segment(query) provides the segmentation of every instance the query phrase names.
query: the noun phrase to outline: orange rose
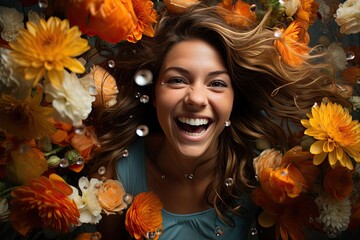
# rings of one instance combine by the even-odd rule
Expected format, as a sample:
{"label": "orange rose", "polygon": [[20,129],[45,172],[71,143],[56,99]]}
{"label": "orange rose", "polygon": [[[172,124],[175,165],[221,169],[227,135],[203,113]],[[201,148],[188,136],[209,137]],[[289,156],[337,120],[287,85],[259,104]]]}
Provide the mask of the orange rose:
{"label": "orange rose", "polygon": [[29,179],[36,178],[40,177],[48,168],[48,166],[44,154],[38,149],[24,143],[22,146],[11,152],[11,159],[8,163],[6,167],[7,177],[9,181],[15,184],[19,184],[24,185]]}
{"label": "orange rose", "polygon": [[136,239],[141,239],[149,234],[153,234],[155,235],[153,239],[158,240],[160,233],[159,229],[162,229],[162,215],[161,211],[163,206],[158,196],[151,192],[144,192],[136,195],[132,204],[126,213],[125,226],[128,231],[130,235]]}
{"label": "orange rose", "polygon": [[133,9],[132,1],[130,0],[67,0],[66,10],[67,12],[69,21],[74,25],[78,25],[82,32],[90,36],[94,36],[96,35],[102,39],[111,43],[116,43],[126,39],[127,35],[134,29],[137,22],[137,19]]}
{"label": "orange rose", "polygon": [[197,0],[164,0],[164,2],[168,11],[173,14],[180,14],[184,13],[192,6],[199,3],[201,1]]}
{"label": "orange rose", "polygon": [[96,138],[95,131],[94,133],[94,128],[88,125],[85,129],[85,133],[83,134],[72,134],[70,141],[73,148],[78,151],[85,162],[88,162],[91,158],[93,151],[99,147],[99,144]]}
{"label": "orange rose", "polygon": [[125,191],[122,185],[119,181],[115,180],[107,179],[101,186],[98,192],[98,199],[100,204],[107,215],[112,214],[114,214],[120,212],[126,208],[127,208],[127,205],[123,200],[125,193]]}

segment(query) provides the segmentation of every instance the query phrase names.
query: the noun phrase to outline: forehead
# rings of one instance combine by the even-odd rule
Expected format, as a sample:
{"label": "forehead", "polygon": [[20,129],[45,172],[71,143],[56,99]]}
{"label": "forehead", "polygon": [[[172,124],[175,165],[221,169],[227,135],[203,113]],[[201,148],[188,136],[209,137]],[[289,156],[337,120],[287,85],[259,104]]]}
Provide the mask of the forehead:
{"label": "forehead", "polygon": [[223,67],[224,64],[218,51],[215,47],[203,40],[199,39],[191,39],[189,40],[185,40],[175,44],[168,52],[165,57],[163,64],[163,68],[172,65],[187,65],[191,66],[193,64],[198,63],[203,63],[205,62],[210,65],[212,64],[216,65],[220,65]]}

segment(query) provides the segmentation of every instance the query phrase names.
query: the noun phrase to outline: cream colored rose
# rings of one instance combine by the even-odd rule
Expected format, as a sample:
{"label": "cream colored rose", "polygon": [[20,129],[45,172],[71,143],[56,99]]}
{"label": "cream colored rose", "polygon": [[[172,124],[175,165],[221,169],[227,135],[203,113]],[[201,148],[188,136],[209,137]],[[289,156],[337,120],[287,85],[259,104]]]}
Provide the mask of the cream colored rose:
{"label": "cream colored rose", "polygon": [[107,179],[101,186],[98,193],[98,200],[104,211],[107,215],[112,214],[118,213],[127,208],[127,204],[125,203],[123,199],[125,194],[125,191],[122,185],[119,181],[115,180]]}

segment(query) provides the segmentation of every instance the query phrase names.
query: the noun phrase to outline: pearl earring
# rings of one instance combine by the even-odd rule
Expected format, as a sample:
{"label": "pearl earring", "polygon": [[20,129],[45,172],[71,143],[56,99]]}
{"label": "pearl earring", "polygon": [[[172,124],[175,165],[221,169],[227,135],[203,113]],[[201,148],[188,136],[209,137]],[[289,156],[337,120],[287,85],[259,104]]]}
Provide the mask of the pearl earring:
{"label": "pearl earring", "polygon": [[226,120],[228,121],[225,121],[225,127],[229,127],[231,125],[231,121],[230,120]]}

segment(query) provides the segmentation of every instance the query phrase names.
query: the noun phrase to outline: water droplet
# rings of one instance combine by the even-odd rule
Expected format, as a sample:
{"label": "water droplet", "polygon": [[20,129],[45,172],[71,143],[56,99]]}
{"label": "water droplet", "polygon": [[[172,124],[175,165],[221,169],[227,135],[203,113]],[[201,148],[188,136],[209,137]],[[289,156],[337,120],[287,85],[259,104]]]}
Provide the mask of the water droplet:
{"label": "water droplet", "polygon": [[348,51],[346,54],[346,59],[349,60],[353,60],[355,57],[355,53],[351,51]]}
{"label": "water droplet", "polygon": [[146,237],[148,239],[155,239],[157,236],[156,232],[147,232]]}
{"label": "water droplet", "polygon": [[69,161],[67,159],[63,158],[60,162],[59,165],[60,167],[65,168],[69,166]]}
{"label": "water droplet", "polygon": [[127,149],[125,149],[122,153],[123,158],[124,157],[128,157],[129,153]]}
{"label": "water droplet", "polygon": [[234,182],[233,178],[229,178],[231,177],[225,179],[225,185],[228,187],[232,186],[234,183]]}
{"label": "water droplet", "polygon": [[101,233],[99,232],[93,232],[90,237],[90,240],[100,240],[102,237]]}
{"label": "water droplet", "polygon": [[274,32],[274,36],[277,38],[280,38],[282,36],[282,32],[284,32],[280,29],[279,29]]}
{"label": "water droplet", "polygon": [[108,61],[108,65],[110,68],[114,68],[115,66],[115,61],[114,60],[110,60]]}
{"label": "water droplet", "polygon": [[132,195],[127,193],[126,193],[123,198],[123,201],[127,204],[131,204],[131,203],[133,199]]}
{"label": "water droplet", "polygon": [[312,217],[310,215],[309,219],[309,223],[312,224],[314,221]]}
{"label": "water droplet", "polygon": [[104,175],[106,172],[106,167],[105,166],[101,166],[100,168],[99,166],[98,173],[100,175]]}
{"label": "water droplet", "polygon": [[148,103],[149,101],[149,96],[145,95],[142,95],[140,98],[140,102],[144,103]]}
{"label": "water droplet", "polygon": [[132,119],[133,117],[133,115],[130,115],[129,118]]}
{"label": "water droplet", "polygon": [[258,234],[258,231],[256,227],[252,227],[250,230],[251,237],[252,236],[254,236]]}
{"label": "water droplet", "polygon": [[162,228],[158,228],[156,231],[157,236],[158,235],[161,235],[163,231],[163,229]]}
{"label": "water droplet", "polygon": [[136,98],[140,98],[141,97],[141,93],[139,92],[138,91],[135,95]]}
{"label": "water droplet", "polygon": [[42,8],[47,8],[48,6],[48,0],[39,0],[38,3],[39,7]]}
{"label": "water droplet", "polygon": [[88,89],[88,93],[91,95],[97,95],[97,90],[95,86],[89,86]]}
{"label": "water droplet", "polygon": [[148,127],[145,125],[139,125],[136,130],[136,134],[141,137],[147,136],[149,132],[149,131]]}
{"label": "water droplet", "polygon": [[188,179],[192,180],[194,176],[192,173],[188,175]]}
{"label": "water droplet", "polygon": [[85,162],[83,158],[81,157],[80,156],[76,162],[77,165],[83,165]]}
{"label": "water droplet", "polygon": [[225,233],[224,232],[221,226],[216,226],[215,231],[216,236],[221,236]]}
{"label": "water droplet", "polygon": [[356,82],[358,84],[360,84],[360,78],[358,78]]}
{"label": "water droplet", "polygon": [[138,71],[137,71],[134,78],[137,85],[142,86],[143,86],[147,85],[151,83],[153,78],[153,75],[151,71],[146,69],[142,69]]}
{"label": "water droplet", "polygon": [[256,4],[252,4],[250,7],[250,11],[253,12],[255,12],[257,7]]}
{"label": "water droplet", "polygon": [[79,135],[81,135],[85,134],[86,130],[86,127],[83,125],[79,125],[81,126],[76,126],[75,129],[75,133]]}

